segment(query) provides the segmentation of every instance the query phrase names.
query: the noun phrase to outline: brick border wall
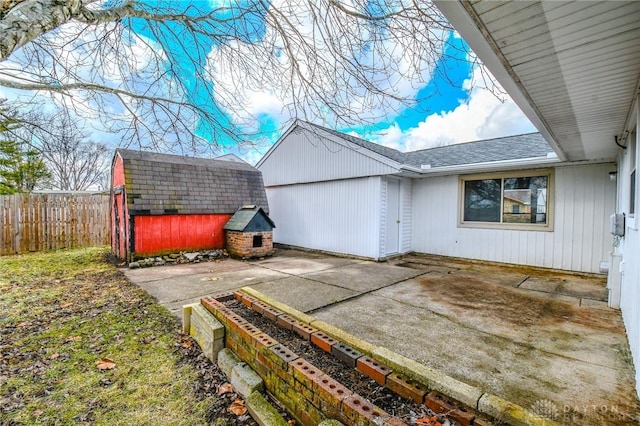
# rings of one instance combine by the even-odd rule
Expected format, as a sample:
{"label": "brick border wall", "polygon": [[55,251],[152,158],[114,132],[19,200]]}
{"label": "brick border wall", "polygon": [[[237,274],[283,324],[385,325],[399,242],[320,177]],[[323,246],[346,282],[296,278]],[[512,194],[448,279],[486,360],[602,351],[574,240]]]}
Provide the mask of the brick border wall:
{"label": "brick border wall", "polygon": [[[240,359],[248,364],[264,381],[266,389],[285,405],[289,411],[302,425],[316,425],[328,418],[336,419],[346,424],[353,425],[381,426],[379,425],[398,426],[407,425],[399,419],[392,416],[359,395],[352,392],[333,378],[290,350],[231,310],[215,297],[202,298],[201,303],[225,328],[224,345],[232,350]],[[236,292],[236,298],[247,306],[275,323],[295,332],[313,342],[322,342],[322,349],[329,352],[336,341],[320,331],[296,320],[282,312],[244,293]]]}
{"label": "brick border wall", "polygon": [[[225,330],[224,343],[232,349],[264,379],[267,389],[304,425],[316,424],[328,413],[336,419],[355,425],[403,425],[402,420],[390,416],[357,395],[344,396],[349,391],[332,378],[283,346],[226,307],[222,302],[236,298],[251,309],[280,326],[291,330],[388,388],[400,396],[422,402],[434,412],[443,414],[463,425],[486,426],[492,424],[488,419],[503,424],[522,426],[560,426],[557,422],[542,417],[508,401],[461,382],[382,347],[375,346],[326,323],[283,304],[249,287],[245,287],[235,292],[227,292],[201,299],[201,306],[219,320]],[[319,376],[328,380],[319,384]],[[340,400],[339,411],[336,399]]]}

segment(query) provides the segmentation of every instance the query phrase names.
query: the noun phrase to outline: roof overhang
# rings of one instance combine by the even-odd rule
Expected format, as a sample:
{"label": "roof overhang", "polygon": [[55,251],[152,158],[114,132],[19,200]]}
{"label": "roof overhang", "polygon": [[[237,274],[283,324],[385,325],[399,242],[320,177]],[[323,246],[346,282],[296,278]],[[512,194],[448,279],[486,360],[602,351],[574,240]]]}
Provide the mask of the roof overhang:
{"label": "roof overhang", "polygon": [[550,144],[561,160],[574,161],[604,159],[614,159],[618,153],[614,137],[623,136],[640,89],[640,1],[606,2],[552,2],[539,0],[523,2],[495,2],[434,0],[437,6]]}
{"label": "roof overhang", "polygon": [[600,159],[598,160],[588,160],[572,162],[568,161],[562,161],[554,156],[547,157],[529,158],[513,160],[497,161],[460,165],[436,167],[422,170],[414,167],[408,166],[404,168],[401,176],[416,178],[436,177],[473,174],[543,169],[573,166],[582,166],[596,164],[612,164],[612,171],[615,171],[615,163],[611,160]]}

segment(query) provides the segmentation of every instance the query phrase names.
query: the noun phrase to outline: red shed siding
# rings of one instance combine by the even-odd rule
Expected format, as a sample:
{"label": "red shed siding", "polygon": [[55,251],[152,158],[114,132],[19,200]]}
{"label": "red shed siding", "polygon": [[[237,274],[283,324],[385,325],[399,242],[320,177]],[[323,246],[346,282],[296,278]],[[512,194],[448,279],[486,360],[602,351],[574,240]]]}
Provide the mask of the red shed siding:
{"label": "red shed siding", "polygon": [[136,256],[147,256],[184,250],[215,249],[223,248],[225,244],[225,239],[223,227],[232,215],[228,214],[195,214],[191,215],[134,216],[134,244]]}
{"label": "red shed siding", "polygon": [[122,158],[118,155],[116,155],[113,167],[112,176],[112,187],[116,187],[125,184],[125,179],[123,162]]}

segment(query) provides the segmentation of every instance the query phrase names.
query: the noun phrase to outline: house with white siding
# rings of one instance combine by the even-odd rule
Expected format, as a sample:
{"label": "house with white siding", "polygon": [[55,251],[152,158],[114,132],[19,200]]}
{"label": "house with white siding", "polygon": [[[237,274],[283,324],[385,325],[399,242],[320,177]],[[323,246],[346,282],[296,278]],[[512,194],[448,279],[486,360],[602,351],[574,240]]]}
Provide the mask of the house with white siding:
{"label": "house with white siding", "polygon": [[[597,162],[611,160],[617,165],[610,175],[616,185],[600,188],[612,196],[616,215],[602,226],[616,234],[614,244],[610,249],[608,269],[609,304],[621,309],[636,370],[636,386],[640,395],[640,227],[637,166],[640,160],[640,49],[640,1],[594,2],[555,2],[538,0],[523,2],[495,2],[434,0],[436,5],[493,74],[552,147],[560,160],[568,162]],[[579,203],[574,204],[574,229],[588,225],[585,220],[591,212],[600,209],[609,210],[609,205],[598,206],[598,197],[588,198],[586,186],[576,183],[566,187],[566,193],[555,192],[556,220],[562,215],[569,221],[570,212],[558,213],[561,196],[572,197]],[[580,240],[572,240],[570,245],[593,245],[598,242],[584,232]],[[575,262],[567,260],[559,261],[562,269]],[[565,234],[560,238],[566,241],[575,236]],[[581,173],[580,169],[567,170],[568,174]],[[554,249],[553,258],[560,253]],[[579,262],[585,266],[589,260]]]}
{"label": "house with white siding", "polygon": [[[640,155],[640,1],[578,2],[532,0],[525,2],[487,2],[471,0],[433,0],[438,7],[540,132],[557,157],[511,158],[483,163],[434,166],[435,161],[406,162],[383,148],[363,148],[362,144],[329,131],[311,131],[295,127],[260,162],[275,220],[281,227],[275,241],[376,258],[407,250],[597,273],[602,259],[608,264],[609,304],[620,307],[636,369],[636,383],[640,392],[640,207],[638,168]],[[545,208],[545,215],[529,215],[530,223],[510,223],[505,211],[507,192],[520,187],[519,178],[546,177],[545,195],[540,190],[540,180],[530,190],[530,207]],[[504,150],[506,155],[521,142],[515,138]],[[295,215],[313,213],[308,223]],[[399,220],[399,230],[391,229],[395,217]],[[291,232],[284,218],[296,225]],[[499,198],[503,209],[494,211]]]}
{"label": "house with white siding", "polygon": [[580,162],[561,161],[540,133],[514,136],[447,146],[405,153],[303,121],[296,121],[256,166],[263,174],[272,217],[279,225],[274,232],[274,241],[281,244],[380,260],[403,253],[416,252],[586,272],[598,272],[602,261],[608,260],[613,241],[608,229],[609,216],[615,211],[615,184],[609,177],[617,168],[611,160]]}

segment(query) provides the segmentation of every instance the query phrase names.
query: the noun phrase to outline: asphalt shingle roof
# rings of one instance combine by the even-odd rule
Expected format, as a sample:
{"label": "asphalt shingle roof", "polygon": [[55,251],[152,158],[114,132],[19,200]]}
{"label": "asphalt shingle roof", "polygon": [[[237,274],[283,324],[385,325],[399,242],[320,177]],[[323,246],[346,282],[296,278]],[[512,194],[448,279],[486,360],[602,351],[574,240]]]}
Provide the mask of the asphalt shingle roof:
{"label": "asphalt shingle roof", "polygon": [[554,152],[539,132],[526,134],[451,145],[404,153],[404,164],[419,167],[423,165],[431,165],[431,167],[438,167],[510,160],[538,157],[545,157],[548,153]]}
{"label": "asphalt shingle roof", "polygon": [[419,167],[423,165],[429,165],[433,167],[439,167],[521,159],[547,156],[547,154],[553,151],[540,133],[532,133],[457,144],[403,153],[397,150],[311,123],[306,124],[316,127],[343,139],[350,143],[377,153],[401,164]]}
{"label": "asphalt shingle roof", "polygon": [[308,123],[325,131],[343,139],[352,144],[354,144],[396,161],[396,162],[403,163],[404,159],[404,154],[397,150],[379,144],[373,143],[357,137],[320,126],[314,124]]}
{"label": "asphalt shingle roof", "polygon": [[122,149],[116,151],[123,158],[127,201],[130,214],[233,214],[243,205],[252,204],[262,207],[268,212],[268,205],[261,172],[247,163],[146,152]]}
{"label": "asphalt shingle roof", "polygon": [[256,232],[268,230],[272,230],[275,226],[272,220],[267,215],[262,208],[255,206],[250,207],[244,207],[237,211],[225,225],[223,229],[227,230],[245,232]]}

